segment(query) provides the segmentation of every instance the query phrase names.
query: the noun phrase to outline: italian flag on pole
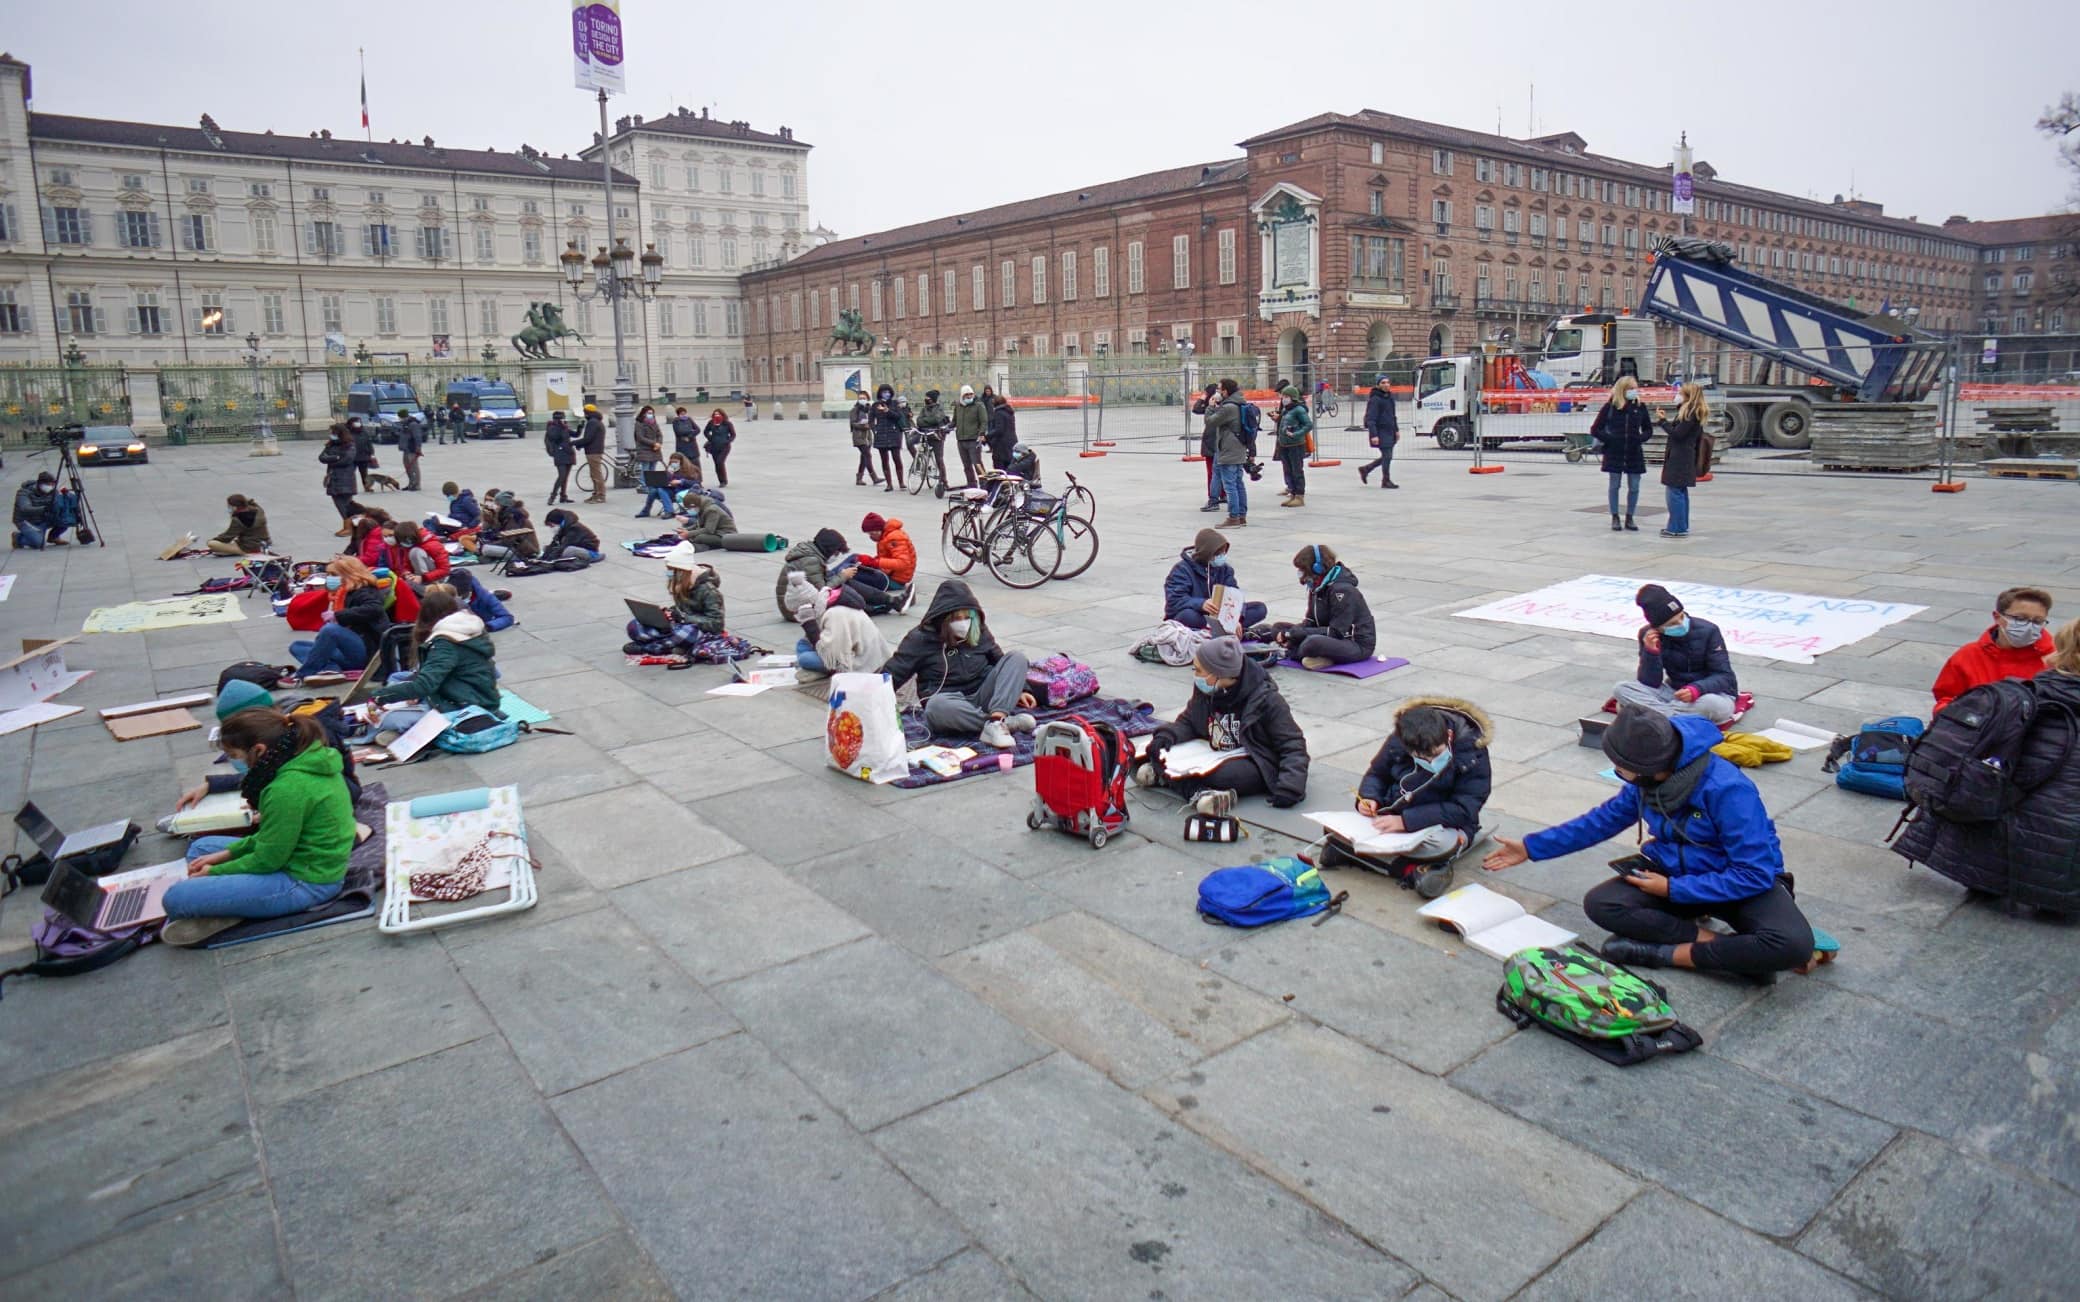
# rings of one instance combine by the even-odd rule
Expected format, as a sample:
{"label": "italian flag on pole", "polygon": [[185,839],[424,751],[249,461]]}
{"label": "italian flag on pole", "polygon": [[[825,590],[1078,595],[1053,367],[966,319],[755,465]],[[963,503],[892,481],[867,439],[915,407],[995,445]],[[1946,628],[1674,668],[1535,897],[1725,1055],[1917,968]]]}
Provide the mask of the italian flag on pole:
{"label": "italian flag on pole", "polygon": [[361,125],[367,129],[370,125],[367,98],[365,72],[365,68],[361,75],[360,86],[361,108]]}

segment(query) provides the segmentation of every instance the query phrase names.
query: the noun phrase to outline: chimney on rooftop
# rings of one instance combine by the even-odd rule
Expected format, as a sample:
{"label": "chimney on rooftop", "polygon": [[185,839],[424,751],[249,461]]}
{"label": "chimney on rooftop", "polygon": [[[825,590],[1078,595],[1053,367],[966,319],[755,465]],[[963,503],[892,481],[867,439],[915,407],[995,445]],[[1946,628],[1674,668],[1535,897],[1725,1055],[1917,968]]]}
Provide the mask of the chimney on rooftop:
{"label": "chimney on rooftop", "polygon": [[643,115],[633,115],[632,121],[634,125],[640,127],[644,121]]}

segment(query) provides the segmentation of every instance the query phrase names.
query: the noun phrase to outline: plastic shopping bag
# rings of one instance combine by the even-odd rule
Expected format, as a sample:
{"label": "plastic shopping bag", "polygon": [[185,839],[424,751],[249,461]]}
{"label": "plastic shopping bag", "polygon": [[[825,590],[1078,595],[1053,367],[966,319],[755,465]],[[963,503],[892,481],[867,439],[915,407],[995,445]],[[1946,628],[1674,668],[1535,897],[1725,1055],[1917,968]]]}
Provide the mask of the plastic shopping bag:
{"label": "plastic shopping bag", "polygon": [[884,674],[840,673],[830,679],[826,740],[826,757],[832,766],[855,777],[878,784],[892,782],[908,776],[907,748],[892,681]]}

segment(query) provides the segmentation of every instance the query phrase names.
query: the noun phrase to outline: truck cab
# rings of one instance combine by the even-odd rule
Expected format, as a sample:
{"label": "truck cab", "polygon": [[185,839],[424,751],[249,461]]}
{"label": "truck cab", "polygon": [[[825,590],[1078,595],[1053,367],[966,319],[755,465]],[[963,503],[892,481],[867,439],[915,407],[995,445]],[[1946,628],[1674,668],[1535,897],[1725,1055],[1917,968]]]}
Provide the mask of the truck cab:
{"label": "truck cab", "polygon": [[448,382],[443,402],[459,404],[465,416],[464,435],[482,438],[494,437],[509,434],[524,438],[528,430],[527,414],[511,385],[501,380],[491,380],[480,377],[465,377]]}
{"label": "truck cab", "polygon": [[1647,382],[1659,377],[1654,321],[1642,317],[1605,313],[1588,313],[1555,318],[1547,327],[1539,369],[1554,378],[1561,387],[1610,386],[1622,375],[1631,374]]}
{"label": "truck cab", "polygon": [[1415,375],[1413,402],[1407,428],[1414,435],[1434,435],[1440,448],[1454,449],[1468,445],[1472,428],[1470,418],[1471,404],[1478,399],[1476,393],[1480,371],[1471,356],[1428,359],[1419,365]]}
{"label": "truck cab", "polygon": [[359,418],[379,442],[396,442],[398,425],[407,413],[417,416],[423,424],[426,420],[426,414],[414,388],[408,383],[393,381],[364,381],[351,384],[347,396],[347,415]]}

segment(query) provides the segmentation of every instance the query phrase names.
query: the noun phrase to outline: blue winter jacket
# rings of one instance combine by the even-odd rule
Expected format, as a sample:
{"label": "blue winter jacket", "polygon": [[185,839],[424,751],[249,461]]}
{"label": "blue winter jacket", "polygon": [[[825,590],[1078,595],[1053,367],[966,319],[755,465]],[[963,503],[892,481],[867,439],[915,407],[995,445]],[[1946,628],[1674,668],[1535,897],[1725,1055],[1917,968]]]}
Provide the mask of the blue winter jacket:
{"label": "blue winter jacket", "polygon": [[1715,624],[1692,615],[1686,637],[1674,638],[1663,634],[1659,653],[1647,651],[1642,639],[1638,664],[1638,681],[1649,687],[1660,687],[1665,680],[1672,690],[1694,685],[1700,694],[1738,695],[1737,681],[1723,636]]}
{"label": "blue winter jacket", "polygon": [[481,521],[481,511],[472,491],[464,487],[454,498],[449,500],[447,515],[464,528],[477,526]]}
{"label": "blue winter jacket", "polygon": [[1398,440],[1398,424],[1395,411],[1395,400],[1390,390],[1375,387],[1368,395],[1363,424],[1375,447],[1382,436],[1395,436]]}
{"label": "blue winter jacket", "polygon": [[1202,565],[1194,559],[1190,548],[1185,548],[1165,579],[1165,619],[1180,622],[1195,628],[1205,628],[1206,618],[1202,609],[1214,585],[1232,587],[1239,586],[1234,570],[1227,560],[1218,557],[1208,565]]}
{"label": "blue winter jacket", "polygon": [[[1526,837],[1524,844],[1532,860],[1557,858],[1609,840],[1643,819],[1652,838],[1641,848],[1670,879],[1670,899],[1675,903],[1698,904],[1749,899],[1770,890],[1784,866],[1776,830],[1752,781],[1730,762],[1713,755],[1676,823],[1647,805],[1644,790],[1630,784],[1601,805],[1568,822]],[[1672,720],[1682,739],[1681,765],[1694,761],[1723,739],[1718,726],[1701,717],[1685,716]]]}

